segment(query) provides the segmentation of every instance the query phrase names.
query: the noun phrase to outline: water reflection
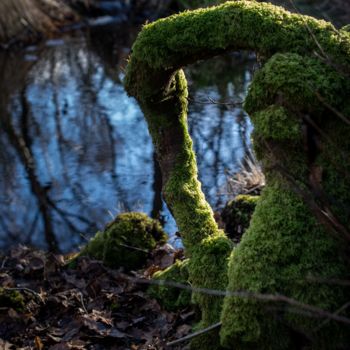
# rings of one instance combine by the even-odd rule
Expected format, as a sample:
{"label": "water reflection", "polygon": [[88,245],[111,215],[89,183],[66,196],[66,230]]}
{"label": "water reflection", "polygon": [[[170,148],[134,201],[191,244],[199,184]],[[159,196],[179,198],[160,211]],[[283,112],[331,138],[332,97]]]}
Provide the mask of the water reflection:
{"label": "water reflection", "polygon": [[[65,251],[74,249],[98,229],[103,227],[118,211],[140,210],[162,219],[169,233],[174,234],[176,226],[160,197],[161,180],[146,123],[136,102],[127,96],[121,84],[122,72],[118,67],[123,66],[136,30],[123,27],[104,36],[101,28],[97,31],[28,49],[25,53],[10,54],[0,53],[0,69],[3,79],[0,83],[0,111],[1,121],[0,142],[0,246],[4,248],[19,242],[44,246]],[[219,104],[212,105],[191,103],[189,118],[190,128],[198,158],[200,177],[209,200],[214,207],[222,205],[226,198],[222,193],[226,180],[226,170],[236,170],[249,145],[250,123],[241,109]],[[232,56],[228,56],[202,65],[190,68],[188,72],[191,84],[190,93],[194,100],[202,100],[210,97],[220,102],[243,97],[250,80],[252,66]]]}

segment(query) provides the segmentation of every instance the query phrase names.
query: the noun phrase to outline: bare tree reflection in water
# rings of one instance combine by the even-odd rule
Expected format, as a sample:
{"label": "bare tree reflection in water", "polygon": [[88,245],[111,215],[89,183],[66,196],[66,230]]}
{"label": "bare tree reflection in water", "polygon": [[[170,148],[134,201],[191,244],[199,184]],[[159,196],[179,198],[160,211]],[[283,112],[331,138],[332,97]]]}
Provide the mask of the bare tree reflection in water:
{"label": "bare tree reflection in water", "polygon": [[[1,199],[3,210],[0,218],[2,245],[7,246],[13,242],[36,243],[43,243],[38,236],[39,231],[44,233],[46,244],[50,250],[65,249],[68,245],[81,243],[80,233],[93,233],[110,219],[109,212],[115,213],[120,206],[127,210],[131,209],[131,204],[143,196],[138,193],[136,199],[134,193],[129,196],[130,177],[135,178],[136,174],[129,173],[128,164],[132,162],[131,168],[135,168],[136,163],[147,162],[152,150],[142,116],[136,106],[131,106],[120,84],[116,85],[113,79],[109,77],[104,66],[93,52],[88,50],[84,42],[72,40],[69,44],[41,51],[37,49],[38,61],[33,64],[24,63],[21,54],[16,55],[16,66],[3,52],[1,56],[2,73],[11,69],[12,73],[1,83],[9,89],[2,89],[1,98],[1,166],[3,195]],[[130,151],[131,143],[135,144],[145,142],[141,156],[132,155]],[[121,108],[114,108],[109,99],[117,99],[121,95]],[[125,116],[128,127],[123,129],[123,115],[129,109],[131,113]],[[16,71],[13,67],[24,65],[28,65],[26,70]],[[101,198],[106,198],[106,203],[97,203]],[[126,148],[123,140],[130,139]],[[151,166],[149,172],[145,171],[141,176],[151,172]],[[124,168],[124,172],[118,170]]]}
{"label": "bare tree reflection in water", "polygon": [[255,62],[255,58],[248,55],[228,55],[208,61],[203,64],[192,67],[189,73],[192,83],[190,93],[193,98],[190,102],[190,111],[189,119],[190,129],[198,159],[199,175],[209,201],[214,208],[219,208],[224,205],[228,198],[222,190],[226,184],[226,170],[239,169],[241,160],[249,153],[251,125],[248,117],[240,106],[234,106],[234,101],[242,101],[246,93],[251,77]]}
{"label": "bare tree reflection in water", "polygon": [[[93,234],[111,220],[111,216],[123,210],[141,210],[163,221],[171,235],[177,228],[161,198],[161,175],[143,116],[134,100],[127,97],[121,83],[123,73],[119,67],[124,65],[133,36],[138,30],[124,27],[124,35],[122,29],[100,28],[84,36],[67,38],[57,46],[50,43],[40,48],[34,47],[23,53],[10,54],[0,53],[0,72],[4,78],[0,83],[0,193],[0,247],[7,247],[19,242],[47,247],[51,250],[71,250],[85,241],[85,237]],[[249,148],[250,123],[241,109],[220,105],[202,105],[190,103],[189,122],[199,160],[199,173],[207,196],[215,208],[223,204],[225,197],[217,195],[225,180],[225,169],[236,171],[240,161]],[[191,69],[189,73],[192,78],[191,94],[198,100],[209,96],[219,101],[244,97],[250,77],[244,62],[228,56]]]}

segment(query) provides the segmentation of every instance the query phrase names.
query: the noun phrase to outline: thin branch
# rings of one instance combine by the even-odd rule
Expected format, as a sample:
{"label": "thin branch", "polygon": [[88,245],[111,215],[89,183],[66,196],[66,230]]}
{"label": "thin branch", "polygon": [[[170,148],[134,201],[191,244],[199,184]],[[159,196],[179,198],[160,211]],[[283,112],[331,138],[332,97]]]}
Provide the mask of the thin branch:
{"label": "thin branch", "polygon": [[[333,313],[333,315],[337,315],[344,311],[350,306],[350,302],[348,302],[346,303]],[[314,329],[314,332],[316,332],[320,330],[322,328],[328,323],[330,322],[330,321],[329,317],[328,319],[324,320],[319,326]]]}
{"label": "thin branch", "polygon": [[327,108],[343,121],[348,125],[350,126],[350,120],[343,114],[335,108],[333,107],[316,91],[315,94],[318,100]]}
{"label": "thin branch", "polygon": [[198,336],[208,332],[217,328],[221,327],[222,323],[223,322],[218,322],[206,328],[200,330],[196,332],[190,334],[184,337],[167,343],[166,345],[169,346],[173,346],[183,342],[191,339]]}
{"label": "thin branch", "polygon": [[194,103],[206,105],[218,105],[234,107],[240,107],[244,104],[243,103],[242,101],[232,102],[220,102],[215,100],[208,96],[206,101],[202,101],[194,99],[190,97],[187,97],[187,100]]}
{"label": "thin branch", "polygon": [[[336,65],[329,56],[324,50],[322,46],[319,42],[316,36],[299,10],[295,4],[294,0],[289,0],[289,1],[296,12],[300,15],[301,15],[302,20],[307,30],[314,41],[316,45],[320,51],[321,55],[319,53],[315,52],[314,53],[317,57],[329,65],[329,66],[333,68],[339,73],[349,76],[349,74],[346,68],[339,65]],[[334,27],[334,32],[339,35],[340,35],[339,31],[337,31]]]}
{"label": "thin branch", "polygon": [[118,245],[129,249],[138,251],[143,252],[148,254],[151,252],[147,251],[149,250],[143,249],[136,247],[121,243],[118,243]]}
{"label": "thin branch", "polygon": [[85,305],[82,292],[79,293],[80,297],[80,301],[83,309],[86,314],[88,314],[88,312]]}
{"label": "thin branch", "polygon": [[307,311],[314,317],[321,317],[328,318],[335,321],[349,325],[350,325],[350,318],[338,315],[315,306],[309,305],[283,295],[277,294],[266,294],[253,292],[244,290],[238,291],[225,291],[191,286],[173,281],[159,280],[146,280],[146,279],[127,277],[135,283],[147,284],[171,287],[187,290],[192,292],[223,297],[237,297],[245,299],[250,299],[268,302],[282,302],[293,307],[298,308],[302,311]]}
{"label": "thin branch", "polygon": [[8,259],[8,258],[6,255],[2,262],[1,267],[2,270],[4,268],[6,263]]}

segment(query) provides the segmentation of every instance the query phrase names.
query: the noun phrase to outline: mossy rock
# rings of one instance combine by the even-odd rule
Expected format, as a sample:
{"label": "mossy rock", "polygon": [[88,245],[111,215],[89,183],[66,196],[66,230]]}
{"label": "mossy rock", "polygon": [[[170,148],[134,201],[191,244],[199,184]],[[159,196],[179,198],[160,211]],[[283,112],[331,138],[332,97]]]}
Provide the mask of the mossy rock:
{"label": "mossy rock", "polygon": [[[173,311],[183,308],[189,305],[191,301],[191,292],[187,290],[178,288],[171,286],[161,285],[153,285],[147,290],[151,297],[155,298],[166,310]],[[188,264],[189,260],[187,259],[182,261],[178,259],[175,263],[164,270],[158,271],[153,275],[153,279],[160,282],[163,281],[175,282],[183,284],[188,284],[189,275],[188,270]]]}
{"label": "mossy rock", "polygon": [[105,265],[114,268],[124,267],[125,270],[129,270],[138,269],[145,265],[149,252],[155,248],[157,244],[162,244],[166,242],[167,236],[158,220],[150,219],[145,213],[131,212],[118,215],[115,220],[108,224],[103,231],[96,234],[83,249],[80,256],[86,255],[103,261]]}
{"label": "mossy rock", "polygon": [[225,224],[225,231],[228,236],[235,241],[239,241],[245,231],[249,226],[250,220],[260,196],[246,195],[238,195],[235,199],[228,202],[223,210],[221,215],[223,220]]}
{"label": "mossy rock", "polygon": [[24,299],[22,295],[19,291],[15,290],[8,290],[5,288],[1,288],[0,286],[0,308],[11,308],[19,312],[23,312],[24,310],[25,303]]}

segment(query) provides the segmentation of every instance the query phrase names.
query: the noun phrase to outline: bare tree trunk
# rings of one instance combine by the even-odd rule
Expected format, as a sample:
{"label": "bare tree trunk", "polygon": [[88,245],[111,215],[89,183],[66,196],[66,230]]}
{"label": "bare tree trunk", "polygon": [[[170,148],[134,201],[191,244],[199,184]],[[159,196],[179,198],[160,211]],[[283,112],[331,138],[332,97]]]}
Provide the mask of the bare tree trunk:
{"label": "bare tree trunk", "polygon": [[60,25],[61,25],[76,18],[74,13],[69,7],[65,5],[59,0],[1,0],[0,5],[0,43],[10,43],[16,41],[26,41],[41,34],[56,32]]}

